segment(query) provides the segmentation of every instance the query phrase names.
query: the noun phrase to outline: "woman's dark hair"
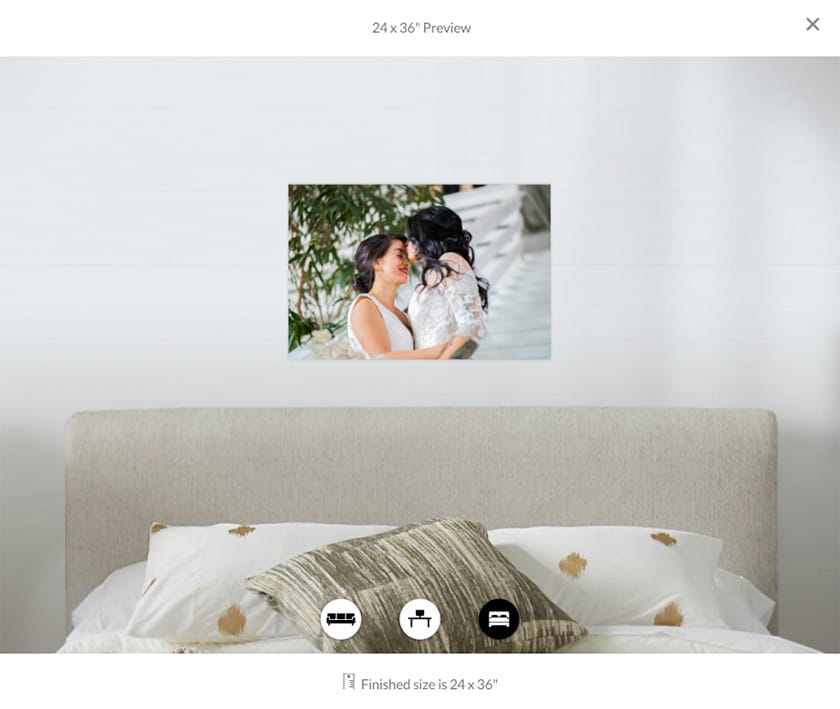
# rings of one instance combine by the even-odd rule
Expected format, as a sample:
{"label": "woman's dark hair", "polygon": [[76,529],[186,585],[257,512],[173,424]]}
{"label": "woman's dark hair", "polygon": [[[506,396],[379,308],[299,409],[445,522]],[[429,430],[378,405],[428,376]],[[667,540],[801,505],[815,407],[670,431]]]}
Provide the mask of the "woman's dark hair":
{"label": "woman's dark hair", "polygon": [[403,235],[387,233],[370,236],[363,240],[357,248],[354,256],[356,271],[353,281],[353,289],[359,293],[368,293],[372,288],[374,281],[374,263],[386,254],[392,242],[396,240],[405,244],[407,240]]}
{"label": "woman's dark hair", "polygon": [[[463,229],[461,219],[454,211],[443,205],[436,205],[417,212],[408,219],[408,240],[416,246],[422,265],[421,279],[423,287],[428,287],[427,277],[430,272],[436,272],[439,281],[456,271],[446,261],[441,261],[441,257],[448,252],[456,253],[465,259],[474,271],[474,252],[470,244],[472,237],[470,233]],[[487,312],[489,282],[475,274],[482,307]]]}

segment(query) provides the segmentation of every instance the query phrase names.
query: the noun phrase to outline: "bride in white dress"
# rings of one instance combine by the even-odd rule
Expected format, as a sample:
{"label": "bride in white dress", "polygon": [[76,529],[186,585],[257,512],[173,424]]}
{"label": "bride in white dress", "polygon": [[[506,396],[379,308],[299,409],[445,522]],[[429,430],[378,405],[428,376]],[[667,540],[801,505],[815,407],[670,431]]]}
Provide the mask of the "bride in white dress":
{"label": "bride in white dress", "polygon": [[463,229],[461,218],[452,210],[440,204],[418,212],[408,219],[408,259],[422,264],[421,283],[412,295],[408,310],[416,348],[427,348],[445,344],[441,359],[470,358],[486,333],[485,316],[488,304],[488,282],[477,275],[474,269],[474,252],[470,246],[471,234]]}
{"label": "bride in white dress", "polygon": [[352,350],[367,359],[379,358],[394,359],[438,359],[449,342],[443,341],[432,346],[416,349],[411,326],[407,317],[395,304],[397,288],[407,282],[410,265],[406,254],[406,237],[393,234],[379,234],[368,238],[361,242],[355,254],[356,275],[354,279],[354,289],[359,293],[350,305],[347,322],[349,344]]}

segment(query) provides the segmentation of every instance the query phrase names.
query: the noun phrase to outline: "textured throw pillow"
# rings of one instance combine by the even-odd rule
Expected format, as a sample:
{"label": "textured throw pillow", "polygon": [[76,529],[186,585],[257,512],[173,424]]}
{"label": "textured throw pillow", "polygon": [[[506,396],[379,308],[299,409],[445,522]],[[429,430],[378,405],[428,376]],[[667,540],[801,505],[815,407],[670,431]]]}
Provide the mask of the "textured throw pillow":
{"label": "textured throw pillow", "polygon": [[159,638],[177,642],[225,642],[294,635],[298,633],[289,620],[274,612],[259,598],[245,588],[245,579],[284,559],[334,541],[376,533],[393,527],[381,525],[372,526],[305,523],[283,523],[246,525],[229,523],[200,527],[182,527],[157,524],[151,526],[147,565],[142,591],[125,631],[127,635]]}
{"label": "textured throw pillow", "polygon": [[[269,605],[282,615],[293,619],[299,630],[324,652],[548,652],[569,644],[586,633],[488,542],[486,529],[474,522],[454,519],[443,519],[414,524],[364,538],[344,541],[299,555],[247,580],[247,587],[265,597]],[[436,605],[440,615],[440,627],[432,637],[418,641],[404,634],[398,621],[404,604],[421,597]],[[320,620],[322,608],[333,599],[351,600],[361,612],[360,626],[352,638],[336,641],[322,632]],[[477,619],[484,604],[495,599],[507,599],[519,610],[519,627],[509,638],[498,640],[483,634]]]}
{"label": "textured throw pillow", "polygon": [[721,541],[707,536],[680,531],[635,527],[543,527],[492,530],[489,538],[507,558],[536,582],[547,595],[583,625],[653,625],[727,627],[721,617],[713,579],[722,547]]}

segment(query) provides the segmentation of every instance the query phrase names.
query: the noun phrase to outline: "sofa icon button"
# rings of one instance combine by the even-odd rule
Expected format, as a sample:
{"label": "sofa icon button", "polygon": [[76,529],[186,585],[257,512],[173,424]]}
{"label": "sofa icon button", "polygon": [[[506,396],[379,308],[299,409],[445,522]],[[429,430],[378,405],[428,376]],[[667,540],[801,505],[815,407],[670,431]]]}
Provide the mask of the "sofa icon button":
{"label": "sofa icon button", "polygon": [[361,626],[362,615],[358,607],[351,601],[347,599],[333,599],[322,608],[320,620],[323,632],[329,637],[336,640],[345,640],[354,636]]}

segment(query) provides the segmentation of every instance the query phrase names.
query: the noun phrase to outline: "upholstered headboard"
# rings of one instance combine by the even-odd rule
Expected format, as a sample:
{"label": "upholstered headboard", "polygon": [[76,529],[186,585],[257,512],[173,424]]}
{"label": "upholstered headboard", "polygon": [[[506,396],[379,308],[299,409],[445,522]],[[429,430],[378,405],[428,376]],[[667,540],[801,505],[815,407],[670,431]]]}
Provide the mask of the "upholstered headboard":
{"label": "upholstered headboard", "polygon": [[146,410],[79,413],[68,420],[66,458],[66,595],[68,612],[112,570],[146,557],[149,525],[156,521],[182,525],[227,522],[313,521],[402,524],[435,516],[455,515],[477,520],[489,528],[508,526],[612,524],[655,526],[700,532],[724,539],[722,565],[753,580],[764,593],[777,597],[776,421],[771,411],[740,410],[496,407],[492,408],[332,408]]}

